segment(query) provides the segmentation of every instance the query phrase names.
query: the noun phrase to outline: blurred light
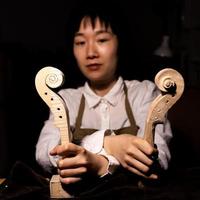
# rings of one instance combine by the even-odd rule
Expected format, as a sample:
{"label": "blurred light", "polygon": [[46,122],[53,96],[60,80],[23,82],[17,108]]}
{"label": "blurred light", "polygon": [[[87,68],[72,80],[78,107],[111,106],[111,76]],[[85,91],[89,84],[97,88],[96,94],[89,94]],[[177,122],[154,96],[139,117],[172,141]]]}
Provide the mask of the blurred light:
{"label": "blurred light", "polygon": [[163,57],[167,57],[169,58],[173,56],[173,54],[171,50],[169,45],[170,37],[169,35],[163,35],[162,39],[161,44],[154,52],[153,54],[157,56]]}

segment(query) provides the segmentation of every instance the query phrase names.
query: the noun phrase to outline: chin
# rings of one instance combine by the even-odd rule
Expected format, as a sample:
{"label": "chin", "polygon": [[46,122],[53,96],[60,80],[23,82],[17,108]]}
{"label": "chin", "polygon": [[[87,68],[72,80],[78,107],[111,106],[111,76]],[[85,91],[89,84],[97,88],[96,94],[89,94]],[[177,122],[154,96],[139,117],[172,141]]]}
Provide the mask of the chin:
{"label": "chin", "polygon": [[99,77],[88,77],[88,79],[89,81],[97,84],[100,83],[104,83],[105,81],[105,80]]}
{"label": "chin", "polygon": [[103,77],[98,75],[94,76],[95,75],[91,76],[86,77],[92,82],[97,82],[105,80],[102,78]]}

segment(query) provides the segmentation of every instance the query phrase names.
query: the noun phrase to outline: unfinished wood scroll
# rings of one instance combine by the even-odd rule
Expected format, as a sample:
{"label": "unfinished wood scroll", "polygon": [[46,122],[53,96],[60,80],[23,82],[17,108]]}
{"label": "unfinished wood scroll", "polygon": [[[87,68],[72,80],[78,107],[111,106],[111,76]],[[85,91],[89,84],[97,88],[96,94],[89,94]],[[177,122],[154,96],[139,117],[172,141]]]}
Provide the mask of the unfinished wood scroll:
{"label": "unfinished wood scroll", "polygon": [[59,127],[61,138],[61,144],[64,144],[69,142],[70,141],[69,134],[70,132],[68,124],[68,116],[67,109],[63,100],[60,96],[51,90],[50,88],[55,88],[59,87],[63,84],[64,80],[64,76],[62,72],[56,68],[52,67],[43,67],[37,74],[35,80],[36,89],[40,96],[49,107],[54,117],[54,124],[58,129]]}
{"label": "unfinished wood scroll", "polygon": [[[57,94],[50,89],[51,88],[55,88],[59,87],[63,84],[64,80],[64,76],[62,72],[58,69],[50,66],[49,66],[42,68],[37,74],[35,80],[35,84],[37,91],[40,96],[49,107],[54,117],[54,125],[60,130],[61,144],[69,143],[70,139],[70,135],[71,137],[69,126],[69,121],[67,108],[62,98]],[[50,181],[50,194],[51,198],[68,198],[72,196],[64,190],[60,182],[59,175],[53,175]]]}
{"label": "unfinished wood scroll", "polygon": [[177,101],[181,96],[183,94],[184,88],[184,80],[181,74],[175,70],[171,68],[166,68],[160,71],[159,71],[155,77],[155,83],[161,92],[161,94],[154,100],[150,106],[147,117],[144,135],[144,139],[148,141],[153,147],[154,145],[154,131],[156,124],[163,123],[165,119],[165,116],[167,112]]}
{"label": "unfinished wood scroll", "polygon": [[[165,116],[167,112],[177,101],[181,96],[184,90],[184,82],[183,78],[180,73],[173,69],[169,68],[165,68],[158,73],[155,78],[155,83],[160,90],[161,90],[161,94],[154,100],[150,106],[146,121],[146,123],[144,135],[144,139],[148,141],[154,147],[154,131],[156,124],[163,123]],[[70,136],[69,121],[67,109],[63,100],[60,96],[51,90],[50,88],[56,88],[62,85],[64,77],[63,73],[59,70],[53,67],[48,66],[41,69],[37,74],[35,80],[36,89],[40,96],[45,102],[48,105],[54,116],[54,123],[57,128],[59,128],[61,137],[61,145],[70,141]],[[59,175],[54,175],[50,182],[50,188],[51,198],[69,198],[72,196],[62,188],[59,178]]]}

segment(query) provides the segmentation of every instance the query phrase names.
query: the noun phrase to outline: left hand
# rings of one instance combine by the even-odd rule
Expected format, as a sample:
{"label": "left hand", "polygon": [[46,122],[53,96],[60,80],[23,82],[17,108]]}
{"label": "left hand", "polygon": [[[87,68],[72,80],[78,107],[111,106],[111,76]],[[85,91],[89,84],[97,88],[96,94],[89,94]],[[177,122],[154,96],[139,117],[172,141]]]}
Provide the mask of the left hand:
{"label": "left hand", "polygon": [[118,159],[118,160],[123,167],[131,172],[148,179],[158,179],[158,175],[153,173],[151,175],[151,165],[152,167],[154,161],[151,159],[151,155],[153,155],[156,150],[145,140],[136,136],[135,136],[128,134],[123,134],[119,135],[111,136],[106,136],[104,139],[104,147],[108,153]]}

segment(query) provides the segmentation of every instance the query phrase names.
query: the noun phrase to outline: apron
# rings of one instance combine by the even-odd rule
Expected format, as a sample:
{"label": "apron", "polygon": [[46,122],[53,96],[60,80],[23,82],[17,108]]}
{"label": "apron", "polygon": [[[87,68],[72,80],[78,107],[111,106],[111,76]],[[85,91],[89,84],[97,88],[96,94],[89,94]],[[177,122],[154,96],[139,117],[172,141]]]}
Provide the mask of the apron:
{"label": "apron", "polygon": [[[147,184],[145,179],[144,181],[142,177],[138,176],[120,166],[112,175],[108,174],[101,178],[87,174],[82,176],[82,180],[76,183],[68,185],[63,184],[63,188],[65,188],[70,193],[81,198],[83,197],[87,199],[95,199],[99,198],[100,199],[104,198],[104,195],[110,199],[113,199],[113,193],[114,189],[115,189],[120,193],[116,193],[116,200],[119,195],[127,195],[126,189],[131,186],[131,193],[137,193],[142,191],[138,186],[138,182],[142,180],[143,183]],[[90,135],[98,130],[95,129],[85,128],[81,128],[81,126],[85,105],[85,99],[84,95],[82,95],[79,108],[78,113],[76,120],[75,127],[73,134],[73,143],[80,144],[82,140],[85,136]],[[130,123],[130,126],[110,131],[110,135],[111,133],[113,131],[117,135],[123,134],[127,134],[136,135],[138,131],[138,127],[136,124],[130,104],[128,98],[127,86],[124,83],[125,105],[126,112]],[[109,135],[107,132],[107,130],[105,135]],[[128,196],[124,196],[126,200]],[[131,195],[131,200],[134,195]],[[125,190],[122,188],[127,187]]]}
{"label": "apron", "polygon": [[[84,111],[85,105],[85,98],[83,94],[82,96],[77,117],[75,125],[75,129],[73,133],[73,142],[77,144],[80,144],[81,141],[85,136],[90,135],[96,131],[98,130],[94,129],[86,128],[82,129],[81,127],[82,119]],[[127,134],[136,135],[138,130],[138,126],[136,124],[132,111],[128,98],[127,89],[126,85],[124,84],[125,102],[125,107],[128,118],[130,122],[130,126],[128,127],[124,127],[116,130],[112,130],[116,135],[123,134]]]}

